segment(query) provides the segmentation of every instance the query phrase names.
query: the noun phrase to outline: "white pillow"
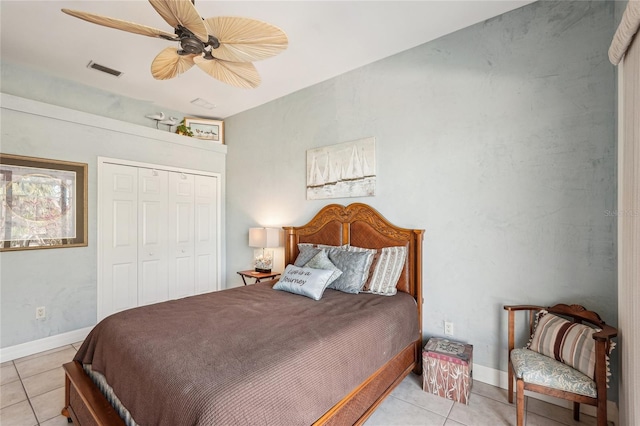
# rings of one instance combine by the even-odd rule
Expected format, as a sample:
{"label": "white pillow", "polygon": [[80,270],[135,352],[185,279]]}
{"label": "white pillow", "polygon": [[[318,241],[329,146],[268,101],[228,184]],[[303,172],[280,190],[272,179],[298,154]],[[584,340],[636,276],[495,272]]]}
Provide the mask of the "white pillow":
{"label": "white pillow", "polygon": [[316,300],[320,300],[334,272],[333,270],[318,269],[299,267],[289,264],[286,268],[278,282],[273,287],[272,289],[286,291],[295,294],[302,295]]}

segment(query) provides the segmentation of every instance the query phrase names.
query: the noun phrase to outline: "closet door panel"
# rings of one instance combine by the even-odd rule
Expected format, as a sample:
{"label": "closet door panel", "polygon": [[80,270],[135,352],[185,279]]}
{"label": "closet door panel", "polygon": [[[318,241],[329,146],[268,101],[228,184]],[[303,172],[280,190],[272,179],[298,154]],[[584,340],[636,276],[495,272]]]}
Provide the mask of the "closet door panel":
{"label": "closet door panel", "polygon": [[137,285],[137,230],[138,226],[137,209],[137,170],[131,167],[109,164],[104,165],[101,185],[101,208],[103,212],[100,228],[102,250],[102,278],[101,295],[102,301],[100,305],[103,309],[99,313],[99,320],[112,313],[137,306],[138,302]]}
{"label": "closet door panel", "polygon": [[215,177],[196,175],[195,178],[195,252],[196,266],[195,289],[196,294],[217,290],[219,287],[218,283],[217,244],[218,237],[217,232],[217,223],[218,219],[217,214],[218,209],[217,202],[217,178]]}
{"label": "closet door panel", "polygon": [[99,290],[98,316],[99,320],[113,313],[138,306],[219,290],[220,286],[218,177],[155,169],[153,165],[122,165],[103,161],[100,165],[99,198],[100,209],[99,218]]}
{"label": "closet door panel", "polygon": [[139,197],[138,210],[139,222],[138,233],[139,255],[138,295],[139,305],[161,302],[169,298],[168,289],[168,253],[167,228],[168,214],[167,210],[168,200],[167,190],[168,186],[168,172],[142,168],[138,170],[139,186]]}
{"label": "closet door panel", "polygon": [[195,294],[194,277],[195,260],[194,255],[194,237],[195,233],[194,224],[194,175],[173,172],[169,172],[168,206],[169,216],[168,226],[169,238],[169,298],[176,298],[188,296]]}

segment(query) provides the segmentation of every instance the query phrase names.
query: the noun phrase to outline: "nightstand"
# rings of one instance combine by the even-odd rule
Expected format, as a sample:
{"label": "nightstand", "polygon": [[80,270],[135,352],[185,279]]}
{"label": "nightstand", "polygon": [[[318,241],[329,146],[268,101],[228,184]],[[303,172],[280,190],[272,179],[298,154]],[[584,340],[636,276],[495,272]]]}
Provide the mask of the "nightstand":
{"label": "nightstand", "polygon": [[242,278],[244,285],[247,285],[246,278],[255,278],[254,284],[261,282],[262,279],[273,279],[281,273],[268,272],[270,273],[259,272],[255,272],[254,270],[248,270],[244,271],[239,271],[237,272]]}

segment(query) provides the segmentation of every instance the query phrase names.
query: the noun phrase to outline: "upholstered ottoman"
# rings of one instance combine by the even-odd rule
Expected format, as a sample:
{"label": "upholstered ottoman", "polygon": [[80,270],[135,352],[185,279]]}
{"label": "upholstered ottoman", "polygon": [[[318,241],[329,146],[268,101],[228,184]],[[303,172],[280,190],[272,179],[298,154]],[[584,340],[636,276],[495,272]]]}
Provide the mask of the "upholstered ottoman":
{"label": "upholstered ottoman", "polygon": [[472,382],[472,372],[473,366],[472,357],[473,345],[459,343],[440,338],[430,338],[423,350],[423,391],[430,393],[461,403],[468,404]]}

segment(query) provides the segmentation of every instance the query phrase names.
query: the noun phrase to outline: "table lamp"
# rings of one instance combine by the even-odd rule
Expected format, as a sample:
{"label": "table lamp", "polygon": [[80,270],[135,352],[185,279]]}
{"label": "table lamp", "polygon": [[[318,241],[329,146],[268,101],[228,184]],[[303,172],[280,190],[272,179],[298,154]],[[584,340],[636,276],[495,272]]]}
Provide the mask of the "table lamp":
{"label": "table lamp", "polygon": [[269,250],[280,246],[280,230],[277,228],[249,228],[249,246],[259,250],[254,250],[254,266],[256,272],[263,272],[270,273],[272,268],[273,260],[273,250]]}

